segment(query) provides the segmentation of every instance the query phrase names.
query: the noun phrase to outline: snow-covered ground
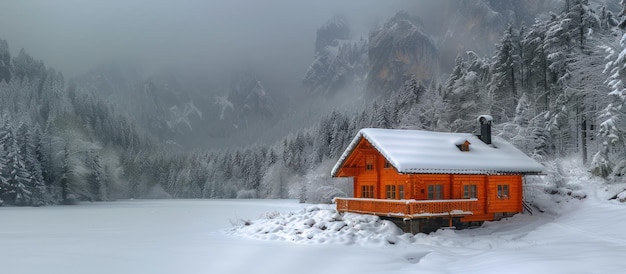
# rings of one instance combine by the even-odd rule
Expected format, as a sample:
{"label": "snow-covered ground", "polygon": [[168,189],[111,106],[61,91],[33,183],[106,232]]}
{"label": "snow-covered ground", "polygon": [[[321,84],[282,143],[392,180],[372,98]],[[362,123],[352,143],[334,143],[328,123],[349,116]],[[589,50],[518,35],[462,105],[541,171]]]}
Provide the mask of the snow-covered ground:
{"label": "snow-covered ground", "polygon": [[626,205],[615,201],[607,201],[606,196],[616,191],[610,187],[597,186],[586,188],[587,198],[581,200],[559,195],[537,197],[546,212],[533,215],[518,215],[503,221],[487,223],[480,228],[463,230],[441,230],[429,235],[421,234],[416,235],[402,234],[392,225],[375,217],[351,214],[339,215],[330,206],[303,205],[291,200],[138,200],[33,208],[0,207],[0,273],[230,273],[574,273],[623,273],[626,269]]}

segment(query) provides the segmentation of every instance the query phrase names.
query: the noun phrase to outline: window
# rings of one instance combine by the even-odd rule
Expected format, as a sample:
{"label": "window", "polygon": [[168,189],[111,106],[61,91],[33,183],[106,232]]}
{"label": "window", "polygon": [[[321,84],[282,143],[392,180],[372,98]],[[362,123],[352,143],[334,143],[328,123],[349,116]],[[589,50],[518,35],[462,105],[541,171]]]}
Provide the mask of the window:
{"label": "window", "polygon": [[374,198],[374,186],[370,185],[365,185],[361,187],[361,198]]}
{"label": "window", "polygon": [[390,163],[391,162],[385,161],[384,168],[388,169],[392,167]]}
{"label": "window", "polygon": [[443,185],[428,185],[428,199],[433,200],[443,199]]}
{"label": "window", "polygon": [[404,191],[404,185],[398,185],[398,199],[404,199],[405,196]]}
{"label": "window", "polygon": [[475,185],[464,185],[463,188],[463,198],[477,198],[477,186]]}
{"label": "window", "polygon": [[386,198],[389,199],[396,199],[396,186],[394,185],[386,185]]}
{"label": "window", "polygon": [[509,185],[498,185],[497,188],[497,195],[499,199],[508,199],[509,197]]}

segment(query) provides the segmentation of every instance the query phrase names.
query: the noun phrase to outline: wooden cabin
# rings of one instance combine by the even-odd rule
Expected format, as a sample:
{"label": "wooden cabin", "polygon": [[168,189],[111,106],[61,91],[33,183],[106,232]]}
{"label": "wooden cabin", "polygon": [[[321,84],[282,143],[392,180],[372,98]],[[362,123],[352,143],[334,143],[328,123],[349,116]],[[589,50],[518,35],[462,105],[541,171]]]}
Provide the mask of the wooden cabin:
{"label": "wooden cabin", "polygon": [[436,221],[442,225],[461,226],[474,222],[491,221],[523,211],[523,180],[525,175],[542,173],[543,166],[504,140],[491,137],[491,116],[480,116],[479,120],[481,125],[481,135],[413,130],[368,128],[360,130],[332,170],[332,177],[352,177],[354,181],[354,197],[336,198],[337,211],[377,215],[403,221],[411,221],[410,227],[405,229],[413,232],[426,230],[424,224],[428,221]]}

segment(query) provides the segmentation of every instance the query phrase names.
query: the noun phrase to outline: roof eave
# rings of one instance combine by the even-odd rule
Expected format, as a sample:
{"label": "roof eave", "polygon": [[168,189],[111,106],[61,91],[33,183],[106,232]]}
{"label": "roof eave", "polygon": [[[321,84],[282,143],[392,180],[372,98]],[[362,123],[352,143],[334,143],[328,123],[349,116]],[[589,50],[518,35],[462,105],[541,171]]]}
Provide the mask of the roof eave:
{"label": "roof eave", "polygon": [[339,172],[343,165],[347,159],[352,153],[353,151],[357,146],[363,136],[363,134],[360,130],[355,137],[353,139],[341,156],[339,160],[335,165],[331,171],[331,177],[338,177]]}

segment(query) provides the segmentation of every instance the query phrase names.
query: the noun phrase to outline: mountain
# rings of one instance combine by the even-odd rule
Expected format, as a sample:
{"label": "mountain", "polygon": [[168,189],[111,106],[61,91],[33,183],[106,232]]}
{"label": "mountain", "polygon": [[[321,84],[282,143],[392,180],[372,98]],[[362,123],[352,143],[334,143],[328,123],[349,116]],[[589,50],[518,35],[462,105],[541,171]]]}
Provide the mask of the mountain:
{"label": "mountain", "polygon": [[548,0],[488,0],[470,1],[445,0],[430,4],[434,7],[426,10],[417,8],[414,10],[427,22],[424,27],[427,32],[433,35],[440,53],[442,69],[450,70],[454,65],[454,59],[469,50],[473,51],[482,56],[491,56],[502,34],[510,24],[516,27],[532,25],[537,17],[545,17],[548,12],[554,11],[561,6],[562,1]]}
{"label": "mountain", "polygon": [[[231,111],[224,114],[222,118],[232,120],[235,127],[243,126],[246,127],[251,123],[257,122],[258,119],[266,119],[276,115],[277,109],[270,94],[263,85],[262,81],[257,78],[248,72],[234,72],[231,78],[230,87],[227,97],[228,102],[231,107]],[[229,115],[233,117],[228,117]]]}
{"label": "mountain", "polygon": [[196,98],[175,75],[163,72],[146,78],[139,68],[112,64],[98,67],[74,80],[81,91],[101,98],[115,105],[117,111],[121,111],[136,119],[145,130],[161,140],[171,140],[180,143],[191,140],[186,138],[197,128],[202,124],[202,111],[197,108],[195,104],[203,104],[203,98]]}
{"label": "mountain", "polygon": [[310,94],[321,95],[333,95],[344,88],[349,87],[362,87],[369,65],[367,57],[368,45],[367,40],[361,38],[356,41],[349,40],[349,35],[350,31],[345,17],[336,16],[322,26],[317,32],[314,60],[307,70],[302,80],[304,86]]}
{"label": "mountain", "polygon": [[265,88],[263,81],[254,76],[253,72],[243,72],[239,71],[231,73],[230,81],[221,84],[227,88],[220,88],[205,81],[199,80],[172,69],[164,70],[148,75],[136,67],[113,64],[99,67],[73,80],[81,91],[101,98],[115,105],[116,110],[133,117],[141,127],[163,143],[173,144],[187,149],[195,147],[214,147],[235,146],[244,144],[259,126],[268,126],[280,118],[282,113],[276,106],[275,96]]}
{"label": "mountain", "polygon": [[370,33],[368,54],[370,66],[368,74],[367,87],[369,93],[378,94],[384,94],[397,91],[412,75],[419,80],[429,81],[438,77],[439,73],[439,56],[437,48],[431,38],[423,32],[421,19],[406,12],[400,12]]}
{"label": "mountain", "polygon": [[440,72],[451,70],[455,64],[455,58],[471,50],[479,56],[491,56],[502,34],[509,25],[521,27],[533,25],[535,19],[557,8],[557,1],[545,0],[462,1],[447,0],[434,2],[413,4],[370,31],[368,39],[351,40],[350,24],[345,17],[335,16],[319,28],[317,32],[314,58],[301,81],[310,94],[331,96],[346,88],[366,89],[369,96],[383,95],[388,96],[398,90],[411,76],[423,81],[439,80]]}
{"label": "mountain", "polygon": [[346,17],[341,15],[335,15],[332,19],[328,21],[321,27],[317,30],[316,34],[315,49],[315,54],[322,51],[329,46],[334,47],[338,46],[339,41],[344,40],[348,40],[350,37],[350,29],[349,24]]}

